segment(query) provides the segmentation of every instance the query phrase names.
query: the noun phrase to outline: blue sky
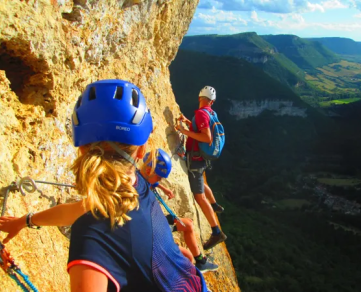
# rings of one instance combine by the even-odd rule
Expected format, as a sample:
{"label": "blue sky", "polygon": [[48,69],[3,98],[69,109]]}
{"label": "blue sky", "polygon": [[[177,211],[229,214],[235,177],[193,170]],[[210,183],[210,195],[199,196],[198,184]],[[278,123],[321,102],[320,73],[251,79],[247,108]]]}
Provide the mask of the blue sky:
{"label": "blue sky", "polygon": [[350,38],[356,41],[361,41],[361,0],[328,0],[324,1],[320,0],[200,0],[198,7],[188,31],[187,35],[212,34],[233,34],[253,31],[260,35],[269,34],[292,34],[302,37],[343,37]]}

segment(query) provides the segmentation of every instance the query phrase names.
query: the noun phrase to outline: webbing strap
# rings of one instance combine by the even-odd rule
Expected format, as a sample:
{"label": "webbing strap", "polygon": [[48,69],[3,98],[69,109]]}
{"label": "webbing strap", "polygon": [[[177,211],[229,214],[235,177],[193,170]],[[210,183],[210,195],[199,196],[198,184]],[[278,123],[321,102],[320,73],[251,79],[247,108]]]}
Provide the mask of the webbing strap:
{"label": "webbing strap", "polygon": [[23,273],[20,269],[16,269],[15,271],[23,278],[26,283],[34,292],[38,292],[37,288],[35,287],[29,279],[29,277]]}
{"label": "webbing strap", "polygon": [[179,222],[182,226],[186,227],[185,225],[179,218],[170,208],[161,197],[155,188],[152,189],[152,190],[158,200],[165,208],[170,215]]}
{"label": "webbing strap", "polygon": [[106,142],[120,155],[129,162],[135,166],[136,169],[137,167],[135,160],[129,155],[129,154],[124,151],[118,146],[113,142],[109,141]]}
{"label": "webbing strap", "polygon": [[196,171],[200,172],[200,169],[191,169],[190,167],[192,158],[193,158],[195,153],[194,150],[195,141],[193,138],[191,152],[189,153],[188,151],[187,156],[187,168],[188,170],[193,176],[195,179],[195,174],[192,172]]}
{"label": "webbing strap", "polygon": [[[23,273],[20,269],[14,267],[10,269],[9,269],[8,273],[9,277],[13,279],[22,290],[24,292],[29,292],[33,291],[34,292],[38,292],[38,290],[29,279],[29,277]],[[22,283],[18,276],[19,274],[25,282],[30,288],[30,290],[29,290],[24,283]]]}
{"label": "webbing strap", "polygon": [[16,274],[9,274],[9,275],[17,284],[22,290],[24,292],[29,292],[29,290],[27,288],[20,280],[17,276]]}

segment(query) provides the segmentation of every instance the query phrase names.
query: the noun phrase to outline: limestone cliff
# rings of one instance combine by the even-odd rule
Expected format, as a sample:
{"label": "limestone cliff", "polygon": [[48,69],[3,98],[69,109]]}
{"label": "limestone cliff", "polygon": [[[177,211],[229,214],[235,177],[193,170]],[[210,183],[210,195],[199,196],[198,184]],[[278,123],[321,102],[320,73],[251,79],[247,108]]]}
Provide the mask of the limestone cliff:
{"label": "limestone cliff", "polygon": [[[156,129],[153,136],[156,145],[170,153],[174,151],[179,139],[173,128],[174,118],[179,115],[179,108],[175,101],[169,78],[168,66],[174,58],[183,37],[187,30],[198,2],[194,0],[19,0],[2,0],[0,6],[0,185],[2,189],[1,205],[7,185],[15,180],[28,175],[37,180],[66,183],[71,183],[73,178],[68,168],[76,153],[71,143],[70,132],[70,115],[74,103],[86,84],[99,79],[110,78],[127,79],[140,87],[145,95],[155,121]],[[69,280],[65,269],[67,258],[68,239],[56,228],[42,228],[40,231],[25,229],[7,246],[21,268],[40,291],[69,291]],[[168,204],[181,216],[193,218],[200,240],[205,241],[211,232],[202,213],[196,207],[187,182],[184,164],[175,158],[173,171],[166,184],[176,191],[176,198]],[[68,188],[37,184],[43,195],[36,192],[22,196],[17,190],[9,194],[6,210],[7,215],[20,216],[27,212],[41,210],[65,201],[74,194]],[[225,244],[215,247],[211,256],[220,267],[218,272],[205,274],[211,291],[239,291],[232,263]],[[0,271],[1,291],[19,291],[12,280]],[[178,243],[184,245],[182,238],[176,237]]]}
{"label": "limestone cliff", "polygon": [[307,117],[307,109],[294,106],[293,101],[281,100],[264,100],[260,101],[248,100],[239,101],[235,100],[230,100],[232,106],[231,106],[229,110],[229,114],[235,116],[237,120],[241,119],[245,119],[249,117],[255,117],[262,113],[263,111],[267,110],[272,112],[276,116],[298,116],[303,118]]}

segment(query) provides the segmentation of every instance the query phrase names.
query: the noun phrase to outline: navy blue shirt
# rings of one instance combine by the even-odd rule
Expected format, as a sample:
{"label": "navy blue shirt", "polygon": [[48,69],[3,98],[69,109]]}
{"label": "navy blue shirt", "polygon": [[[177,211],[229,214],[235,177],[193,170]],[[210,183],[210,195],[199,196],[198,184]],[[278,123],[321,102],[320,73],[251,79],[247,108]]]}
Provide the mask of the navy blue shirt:
{"label": "navy blue shirt", "polygon": [[133,219],[121,226],[111,229],[109,219],[95,219],[89,211],[78,219],[71,228],[71,238],[69,252],[68,269],[75,265],[80,264],[88,265],[105,274],[108,278],[108,291],[120,291],[173,292],[177,291],[188,292],[206,291],[204,279],[188,259],[183,256],[174,241],[166,219],[149,185],[141,175],[137,173],[137,183],[135,187],[139,195],[139,210],[133,210],[127,214]]}

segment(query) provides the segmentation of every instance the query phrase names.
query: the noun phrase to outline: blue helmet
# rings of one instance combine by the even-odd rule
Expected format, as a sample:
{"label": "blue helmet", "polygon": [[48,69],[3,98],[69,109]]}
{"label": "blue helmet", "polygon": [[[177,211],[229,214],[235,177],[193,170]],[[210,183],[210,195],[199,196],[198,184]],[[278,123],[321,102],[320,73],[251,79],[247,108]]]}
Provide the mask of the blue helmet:
{"label": "blue helmet", "polygon": [[[158,149],[156,155],[156,162],[155,173],[161,177],[163,178],[167,178],[169,175],[171,171],[172,167],[171,159],[167,153],[163,150],[162,149]],[[149,153],[148,153],[144,156],[143,161],[145,163],[149,156]],[[148,165],[151,166],[151,163]]]}
{"label": "blue helmet", "polygon": [[123,80],[114,79],[112,80],[102,80],[89,84],[76,103],[72,117],[73,140],[74,146],[81,146],[90,143],[102,141],[110,141],[139,146],[145,144],[153,130],[152,118],[144,97],[138,87],[131,83]]}

